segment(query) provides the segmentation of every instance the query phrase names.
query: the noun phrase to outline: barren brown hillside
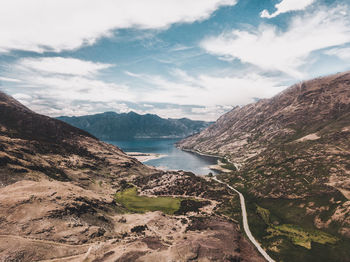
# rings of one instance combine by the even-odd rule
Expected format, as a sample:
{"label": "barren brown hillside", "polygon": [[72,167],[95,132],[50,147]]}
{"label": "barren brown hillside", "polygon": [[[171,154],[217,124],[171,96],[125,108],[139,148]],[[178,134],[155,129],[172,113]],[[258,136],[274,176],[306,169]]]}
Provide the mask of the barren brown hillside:
{"label": "barren brown hillside", "polygon": [[[210,183],[189,173],[159,171],[144,165],[127,155],[116,147],[102,142],[85,132],[60,121],[35,113],[4,93],[0,93],[0,261],[170,261],[187,261],[193,259],[200,261],[263,261],[249,242],[242,235],[238,223],[221,215],[217,210],[232,198],[224,187]],[[132,195],[129,202],[123,201],[115,196],[134,189],[143,196]],[[142,206],[137,210],[128,206],[135,199],[140,199],[152,207]],[[160,208],[155,204],[166,201],[176,206],[168,212],[167,206]]]}
{"label": "barren brown hillside", "polygon": [[276,256],[285,261],[297,261],[324,252],[323,260],[349,261],[349,254],[341,255],[337,259],[334,254],[345,250],[340,244],[337,252],[332,249],[317,249],[301,252],[294,246],[282,239],[277,240],[268,235],[274,232],[278,235],[288,236],[293,243],[298,242],[284,231],[276,230],[259,211],[274,217],[276,225],[280,223],[286,224],[284,230],[291,225],[307,230],[322,229],[347,241],[350,237],[350,71],[296,84],[271,99],[266,99],[241,107],[237,107],[218,119],[216,123],[200,133],[182,140],[179,144],[181,148],[207,154],[219,155],[235,165],[236,169],[222,178],[246,194],[250,200],[251,219],[255,228],[255,233],[261,236],[260,240],[276,252]]}

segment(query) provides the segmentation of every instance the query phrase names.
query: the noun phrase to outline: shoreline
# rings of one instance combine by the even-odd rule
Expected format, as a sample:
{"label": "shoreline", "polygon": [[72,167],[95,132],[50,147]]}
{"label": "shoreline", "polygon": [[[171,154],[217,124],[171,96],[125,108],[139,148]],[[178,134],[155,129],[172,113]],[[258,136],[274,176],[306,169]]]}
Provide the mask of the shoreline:
{"label": "shoreline", "polygon": [[212,170],[216,171],[220,173],[230,173],[233,171],[227,168],[223,167],[224,163],[223,163],[219,160],[217,160],[217,164],[215,165],[211,165],[208,167]]}
{"label": "shoreline", "polygon": [[181,148],[177,146],[176,147],[183,151],[188,152],[189,152],[203,156],[217,158],[217,164],[208,166],[210,170],[212,170],[221,173],[229,173],[233,170],[226,168],[223,167],[224,163],[221,161],[224,159],[235,166],[237,170],[238,170],[237,166],[229,160],[224,157],[219,155],[215,155],[211,154],[203,153],[193,150]]}
{"label": "shoreline", "polygon": [[188,152],[194,153],[202,156],[206,156],[220,159],[224,159],[224,157],[223,156],[211,154],[199,152],[198,151],[189,149],[181,148],[180,147],[176,145],[176,147],[183,151]]}
{"label": "shoreline", "polygon": [[133,152],[126,152],[127,155],[132,157],[143,163],[152,160],[162,158],[167,156],[166,154],[152,153]]}
{"label": "shoreline", "polygon": [[[187,152],[195,154],[199,156],[201,156],[215,158],[217,164],[207,165],[208,169],[217,173],[218,174],[222,173],[223,174],[232,172],[232,170],[224,167],[225,163],[222,161],[226,158],[222,156],[212,154],[204,153],[189,149],[184,149],[179,147],[178,145],[174,144],[175,147],[185,152]],[[134,152],[126,152],[126,154],[130,156],[147,165],[147,162],[151,160],[159,159],[168,156],[165,154],[156,153]],[[167,168],[161,168],[159,169],[167,170]]]}

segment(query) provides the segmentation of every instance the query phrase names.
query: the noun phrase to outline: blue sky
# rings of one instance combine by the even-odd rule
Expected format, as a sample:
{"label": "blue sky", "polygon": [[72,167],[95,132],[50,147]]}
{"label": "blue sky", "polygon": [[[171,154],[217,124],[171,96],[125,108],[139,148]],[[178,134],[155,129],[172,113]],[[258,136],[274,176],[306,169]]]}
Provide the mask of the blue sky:
{"label": "blue sky", "polygon": [[188,117],[193,119],[214,120],[235,106],[241,106],[276,94],[290,85],[311,78],[343,71],[350,70],[350,6],[348,1],[324,0],[130,0],[51,0],[5,0],[0,2],[0,88],[16,98],[33,110],[50,116],[91,114],[105,111],[151,113],[173,118]]}

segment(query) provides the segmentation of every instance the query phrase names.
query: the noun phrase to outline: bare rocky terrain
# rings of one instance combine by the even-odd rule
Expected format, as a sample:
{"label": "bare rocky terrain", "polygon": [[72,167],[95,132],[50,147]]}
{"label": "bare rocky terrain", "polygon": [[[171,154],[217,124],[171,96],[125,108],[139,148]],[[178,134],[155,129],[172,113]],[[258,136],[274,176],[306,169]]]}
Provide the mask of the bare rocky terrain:
{"label": "bare rocky terrain", "polygon": [[[35,113],[0,91],[0,261],[202,261],[264,261],[254,248],[243,236],[239,223],[221,212],[229,204],[231,208],[235,198],[225,187],[185,172],[164,172],[145,166],[116,147],[102,142],[85,132],[58,120]],[[150,197],[165,196],[178,197],[181,201],[180,209],[173,216],[160,211],[146,212],[132,212],[123,205],[116,201],[116,194],[131,186],[136,187],[140,195]],[[238,203],[234,208],[239,209]]]}
{"label": "bare rocky terrain", "polygon": [[[345,72],[296,84],[270,99],[266,99],[241,107],[236,108],[219,118],[217,122],[200,133],[182,140],[179,144],[179,148],[203,153],[222,156],[228,161],[235,164],[238,170],[224,176],[226,180],[250,197],[252,202],[251,209],[251,220],[254,221],[254,213],[264,210],[265,214],[276,217],[276,223],[283,223],[294,224],[311,229],[321,229],[348,241],[350,237],[350,103],[350,72]],[[287,261],[292,261],[289,255],[281,256],[282,250],[293,249],[279,244],[273,245],[273,241],[267,241],[266,230],[272,231],[270,225],[260,225],[256,217],[257,222],[255,233],[261,235],[260,240],[276,252],[275,257]],[[333,261],[350,261],[350,254],[346,254],[342,260],[333,257]],[[255,206],[260,205],[266,209],[260,209]],[[274,244],[282,240],[276,238]],[[260,219],[265,215],[260,214]]]}

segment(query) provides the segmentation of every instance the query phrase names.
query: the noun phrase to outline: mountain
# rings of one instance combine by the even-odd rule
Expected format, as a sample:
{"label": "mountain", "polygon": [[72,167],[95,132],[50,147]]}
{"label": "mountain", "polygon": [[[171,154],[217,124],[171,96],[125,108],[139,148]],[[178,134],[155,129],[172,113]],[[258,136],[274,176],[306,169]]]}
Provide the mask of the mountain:
{"label": "mountain", "polygon": [[[246,194],[250,200],[250,217],[255,235],[259,235],[259,239],[275,258],[285,261],[314,261],[314,256],[320,261],[350,261],[350,254],[345,249],[345,242],[349,247],[350,231],[350,87],[350,71],[296,84],[271,99],[264,99],[252,104],[235,108],[221,117],[212,125],[200,133],[182,140],[179,145],[182,149],[221,156],[236,166],[231,174],[224,176],[226,180]],[[327,242],[324,234],[323,242],[314,238],[302,236],[312,236],[311,232],[318,232],[318,237],[324,232],[338,239],[337,244],[323,245]]]}
{"label": "mountain", "polygon": [[194,121],[186,118],[178,119],[165,119],[153,114],[140,115],[134,112],[118,114],[114,112],[104,112],[106,113],[76,117],[69,117],[63,116],[56,118],[79,128],[80,128],[92,134],[100,139],[109,141],[130,139],[137,138],[182,138],[197,133],[210,125],[210,122],[198,121]]}
{"label": "mountain", "polygon": [[[3,174],[1,182],[5,185],[14,182],[18,179],[22,180],[33,175],[43,175],[43,170],[46,176],[62,181],[83,181],[92,173],[101,176],[101,173],[113,173],[112,169],[118,168],[118,175],[127,172],[125,171],[139,173],[149,171],[141,164],[125,155],[120,149],[100,141],[88,133],[63,122],[49,117],[37,114],[33,112],[12,98],[3,93],[0,93],[0,117],[1,155],[0,162],[3,167],[0,172]],[[15,174],[8,175],[8,171],[14,171]],[[100,153],[91,152],[91,148]],[[78,173],[76,168],[83,169]],[[84,171],[84,167],[92,169]],[[103,166],[103,170],[97,170]]]}
{"label": "mountain", "polygon": [[232,203],[236,203],[234,207],[239,209],[238,198],[232,197],[225,187],[183,171],[175,172],[160,171],[146,166],[128,156],[116,147],[102,142],[86,132],[58,120],[37,114],[4,93],[0,93],[0,261],[186,261],[190,260],[203,261],[263,261],[251,243],[244,238],[237,222],[223,215],[223,211],[232,209]]}

